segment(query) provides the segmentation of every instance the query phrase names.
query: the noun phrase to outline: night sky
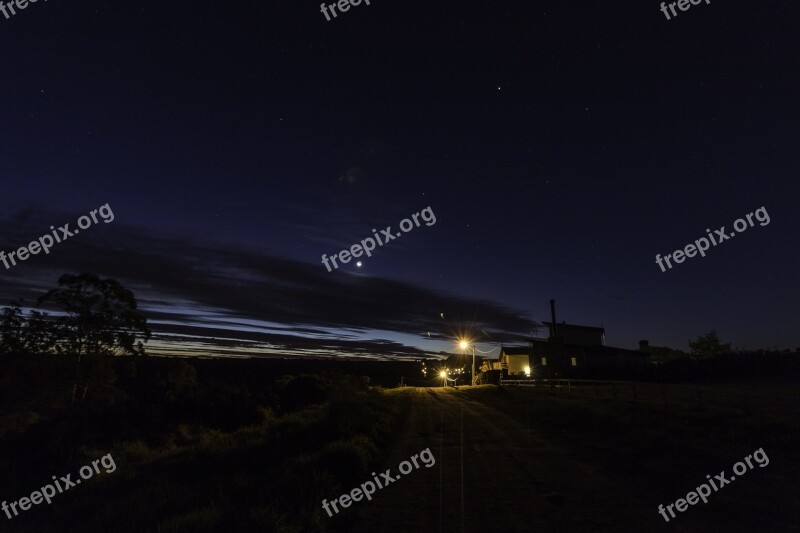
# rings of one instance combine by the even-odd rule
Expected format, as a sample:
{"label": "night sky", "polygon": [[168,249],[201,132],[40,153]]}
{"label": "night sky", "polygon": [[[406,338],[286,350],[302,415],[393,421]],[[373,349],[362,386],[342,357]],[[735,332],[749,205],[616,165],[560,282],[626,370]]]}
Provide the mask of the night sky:
{"label": "night sky", "polygon": [[[482,351],[541,332],[533,323],[549,320],[549,298],[557,300],[558,321],[605,327],[607,345],[634,349],[640,339],[687,350],[687,341],[716,327],[722,340],[744,349],[799,347],[800,250],[796,184],[800,165],[800,46],[797,2],[704,1],[667,21],[656,1],[596,2],[398,2],[371,0],[327,22],[317,2],[96,2],[39,1],[7,19],[0,14],[0,184],[0,249],[9,252],[107,203],[115,217],[0,273],[1,303],[23,296],[30,305],[64,273],[92,272],[117,279],[134,291],[156,334],[148,345],[150,353],[240,355],[277,354],[404,357],[456,350],[453,338],[462,333],[479,339]],[[771,219],[663,273],[654,260],[699,239],[763,206]],[[329,272],[321,261],[389,226],[397,233],[400,221],[429,207],[436,218],[354,262]]]}

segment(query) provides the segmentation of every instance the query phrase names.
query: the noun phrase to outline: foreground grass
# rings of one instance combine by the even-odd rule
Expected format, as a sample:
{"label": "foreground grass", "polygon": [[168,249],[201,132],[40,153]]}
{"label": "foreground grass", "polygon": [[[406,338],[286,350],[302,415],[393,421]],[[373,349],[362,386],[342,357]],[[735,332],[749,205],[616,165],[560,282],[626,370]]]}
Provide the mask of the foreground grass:
{"label": "foreground grass", "polygon": [[[25,532],[58,531],[102,532],[263,531],[330,531],[330,522],[320,505],[321,500],[344,492],[379,464],[399,425],[401,412],[398,402],[358,377],[336,374],[317,376],[284,377],[258,387],[239,380],[198,377],[191,364],[181,361],[116,361],[110,371],[114,378],[96,380],[86,401],[73,407],[64,402],[61,392],[68,390],[72,367],[56,360],[46,375],[37,370],[44,360],[4,362],[3,383],[15,392],[3,397],[4,434],[0,435],[0,469],[5,473],[1,499],[13,501],[30,494],[51,480],[52,475],[76,474],[80,467],[110,452],[116,463],[116,471],[102,474],[54,498],[52,505],[38,505],[10,520],[0,515],[4,530]],[[349,524],[337,521],[345,530]]]}
{"label": "foreground grass", "polygon": [[[483,386],[459,389],[453,393],[473,401],[478,401],[513,418],[582,462],[592,465],[605,477],[622,487],[635,487],[645,501],[653,501],[654,517],[657,503],[671,503],[705,481],[706,474],[714,475],[725,469],[730,475],[733,464],[760,448],[768,455],[770,465],[750,471],[728,488],[713,494],[713,500],[699,513],[688,513],[680,517],[682,526],[709,526],[744,505],[748,508],[747,516],[758,517],[753,524],[740,524],[745,529],[751,527],[762,530],[785,530],[796,518],[794,510],[800,491],[800,484],[795,476],[800,462],[797,444],[800,434],[797,405],[783,404],[780,410],[757,395],[741,409],[732,409],[728,403],[716,403],[713,390],[706,390],[701,403],[664,403],[651,399],[595,397],[592,393],[580,394],[525,388]],[[772,391],[766,385],[758,394]]]}

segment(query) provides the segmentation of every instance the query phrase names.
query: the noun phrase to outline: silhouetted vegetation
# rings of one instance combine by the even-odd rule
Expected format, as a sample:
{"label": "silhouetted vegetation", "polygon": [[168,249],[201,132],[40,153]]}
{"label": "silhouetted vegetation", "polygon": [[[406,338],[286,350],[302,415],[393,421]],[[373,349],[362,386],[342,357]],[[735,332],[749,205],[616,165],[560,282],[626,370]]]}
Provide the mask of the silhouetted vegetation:
{"label": "silhouetted vegetation", "polygon": [[684,358],[671,361],[660,366],[657,373],[660,379],[667,381],[680,382],[708,382],[752,379],[750,378],[795,379],[800,376],[800,353],[784,351],[762,351],[725,353],[703,358]]}
{"label": "silhouetted vegetation", "polygon": [[650,346],[646,349],[649,356],[649,361],[656,364],[668,362],[673,360],[690,357],[690,354],[684,351],[675,349],[668,347]]}
{"label": "silhouetted vegetation", "polygon": [[9,307],[4,308],[0,320],[0,354],[18,353],[27,354],[55,353],[59,354],[90,355],[141,355],[145,353],[143,343],[150,338],[151,333],[147,326],[147,320],[137,309],[136,299],[131,291],[126,289],[117,280],[100,278],[93,274],[84,273],[77,275],[65,274],[58,279],[59,287],[49,291],[39,299],[38,305],[55,308],[60,314],[55,318],[43,312],[32,309],[26,317],[22,309],[23,301],[13,301]]}
{"label": "silhouetted vegetation", "polygon": [[696,340],[688,343],[691,350],[691,354],[697,357],[706,357],[718,355],[731,352],[731,347],[730,343],[721,343],[717,333],[715,330],[711,330],[707,335],[698,336]]}
{"label": "silhouetted vegetation", "polygon": [[[27,495],[56,475],[72,472],[90,460],[111,452],[119,470],[66,493],[50,506],[38,506],[4,523],[17,531],[216,531],[223,528],[234,531],[326,531],[331,523],[318,503],[324,498],[334,497],[370,473],[399,418],[398,408],[371,386],[368,378],[327,371],[289,375],[274,374],[285,364],[267,368],[257,361],[190,361],[174,358],[141,358],[150,332],[132,293],[116,281],[86,274],[61,276],[58,287],[41,297],[38,303],[58,311],[55,317],[39,311],[23,312],[23,302],[14,302],[0,315],[0,468],[4,473],[4,498],[11,501]],[[335,522],[346,528],[346,518]]]}
{"label": "silhouetted vegetation", "polygon": [[3,309],[3,314],[0,320],[0,354],[39,354],[50,353],[76,355],[76,360],[72,396],[73,404],[80,386],[83,399],[94,382],[110,379],[103,375],[102,362],[94,365],[100,376],[90,372],[86,377],[81,375],[81,361],[84,356],[145,355],[142,339],[137,342],[137,336],[141,336],[145,342],[150,338],[151,333],[147,326],[147,320],[137,309],[136,300],[132,292],[113,279],[101,279],[94,274],[84,273],[78,275],[65,274],[58,279],[59,287],[49,291],[39,299],[39,305],[52,306],[60,313],[57,318],[33,309],[26,318],[22,310],[23,301],[12,302],[11,306]]}
{"label": "silhouetted vegetation", "polygon": [[65,274],[58,279],[59,288],[51,290],[39,299],[39,305],[52,305],[64,314],[52,322],[53,334],[57,339],[55,345],[57,352],[84,355],[144,355],[143,340],[135,340],[140,334],[146,343],[151,334],[147,326],[145,317],[137,311],[137,303],[132,291],[124,288],[118,281],[111,279],[101,279],[93,274],[83,273],[79,275]]}
{"label": "silhouetted vegetation", "polygon": [[21,307],[25,303],[21,301],[13,301],[9,307],[3,308],[0,318],[0,355],[15,354],[49,353],[54,351],[56,344],[56,332],[46,313],[34,310],[30,311],[26,318]]}
{"label": "silhouetted vegetation", "polygon": [[86,373],[95,379],[84,401],[73,406],[62,391],[71,378],[75,356],[14,354],[0,359],[0,406],[0,468],[5,474],[3,499],[15,499],[29,494],[56,474],[73,472],[88,460],[112,452],[119,470],[66,493],[50,506],[38,506],[6,523],[14,531],[216,531],[223,527],[231,531],[327,531],[335,524],[346,530],[347,516],[331,522],[320,506],[321,499],[335,497],[367,477],[381,459],[379,450],[387,449],[400,418],[399,406],[362,377],[332,372],[256,380],[239,361],[218,360],[197,362],[168,358],[110,358],[91,354],[84,357]]}

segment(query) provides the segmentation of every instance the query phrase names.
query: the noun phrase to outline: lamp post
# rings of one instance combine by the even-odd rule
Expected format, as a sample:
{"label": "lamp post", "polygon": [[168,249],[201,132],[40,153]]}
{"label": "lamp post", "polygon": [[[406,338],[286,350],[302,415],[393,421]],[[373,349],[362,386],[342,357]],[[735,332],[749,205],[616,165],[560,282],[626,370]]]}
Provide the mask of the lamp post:
{"label": "lamp post", "polygon": [[[474,385],[475,371],[475,348],[472,344],[472,364],[471,381],[471,385]],[[461,340],[459,344],[462,349],[463,350],[470,347],[469,341],[465,340]]]}
{"label": "lamp post", "polygon": [[440,376],[443,380],[443,387],[446,387],[447,373],[444,369],[440,372]]}

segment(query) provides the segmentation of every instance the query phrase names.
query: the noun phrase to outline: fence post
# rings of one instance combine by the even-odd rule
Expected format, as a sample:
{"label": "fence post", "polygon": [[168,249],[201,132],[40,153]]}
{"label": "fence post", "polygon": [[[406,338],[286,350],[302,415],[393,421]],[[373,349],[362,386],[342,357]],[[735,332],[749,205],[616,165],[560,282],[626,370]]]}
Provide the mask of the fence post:
{"label": "fence post", "polygon": [[636,385],[637,384],[633,383],[631,384],[632,388],[633,397],[636,399],[638,399],[638,397],[636,389]]}

